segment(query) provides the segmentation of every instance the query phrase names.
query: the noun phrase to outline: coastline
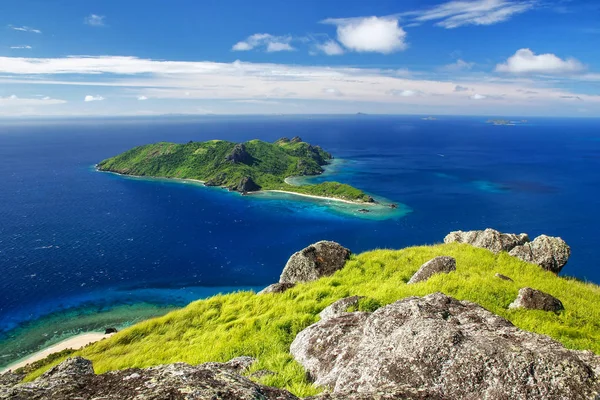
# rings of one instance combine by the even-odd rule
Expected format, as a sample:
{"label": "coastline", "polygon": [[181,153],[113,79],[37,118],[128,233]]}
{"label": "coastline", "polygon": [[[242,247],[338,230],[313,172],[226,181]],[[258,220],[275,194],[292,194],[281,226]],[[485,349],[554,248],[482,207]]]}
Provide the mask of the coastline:
{"label": "coastline", "polygon": [[39,351],[0,370],[0,375],[8,371],[14,371],[17,369],[45,358],[51,354],[68,349],[78,350],[92,343],[111,337],[115,333],[105,334],[98,332],[86,332],[64,340],[56,344]]}
{"label": "coastline", "polygon": [[[290,191],[274,189],[265,189],[254,192],[238,193],[241,195],[251,195],[269,192],[282,193],[294,195],[329,201],[336,201],[354,205],[365,206],[373,206],[379,203],[373,203],[353,201],[334,197],[330,197],[313,195]],[[106,171],[98,169],[97,165],[93,166],[97,172],[109,173],[121,176],[142,179],[149,179],[168,180],[184,182],[199,183],[205,186],[205,182],[197,179],[185,178],[161,177],[145,176],[141,176],[128,174],[124,174],[112,171]],[[287,180],[295,177],[286,177],[283,182],[291,186],[297,186],[290,183]],[[222,189],[226,189],[225,187],[221,187]]]}

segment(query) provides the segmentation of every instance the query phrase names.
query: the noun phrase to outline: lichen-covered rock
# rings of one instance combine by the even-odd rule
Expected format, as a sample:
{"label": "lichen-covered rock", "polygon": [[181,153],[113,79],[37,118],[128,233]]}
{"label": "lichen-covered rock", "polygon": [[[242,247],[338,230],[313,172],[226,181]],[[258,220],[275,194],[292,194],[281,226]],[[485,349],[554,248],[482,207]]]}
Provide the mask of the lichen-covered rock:
{"label": "lichen-covered rock", "polygon": [[343,268],[351,253],[350,251],[339,244],[331,241],[320,241],[292,255],[288,261],[280,277],[279,283],[292,283],[314,281],[324,276],[328,276]]}
{"label": "lichen-covered rock", "polygon": [[509,305],[509,308],[519,308],[532,309],[557,312],[564,309],[562,302],[553,296],[544,292],[527,287],[526,287],[519,290],[517,298]]}
{"label": "lichen-covered rock", "polygon": [[347,309],[352,306],[357,306],[362,296],[353,296],[341,299],[333,303],[321,311],[319,315],[321,320],[332,318],[345,314]]}
{"label": "lichen-covered rock", "polygon": [[510,251],[509,255],[519,258],[524,261],[536,264],[547,270],[551,271],[558,274],[567,262],[571,252],[570,248],[562,238],[558,237],[553,237],[542,235],[535,238],[533,242],[527,243],[516,247]]}
{"label": "lichen-covered rock", "polygon": [[449,273],[456,270],[456,261],[453,257],[443,256],[439,256],[441,257],[436,257],[427,262],[423,264],[411,278],[407,283],[412,284],[428,280],[432,276],[439,273]]}
{"label": "lichen-covered rock", "polygon": [[471,302],[456,300],[439,292],[422,298],[416,297],[408,298],[383,307],[372,313],[356,312],[317,322],[299,333],[290,347],[292,355],[306,369],[317,385],[326,386],[333,394],[346,393],[392,393],[397,390],[420,390],[425,392],[426,398],[461,399],[592,399],[600,393],[600,357],[587,352],[569,350],[549,337],[520,330],[504,319]]}
{"label": "lichen-covered rock", "polygon": [[[137,400],[185,400],[210,400],[219,399],[254,400],[299,400],[294,396],[285,390],[259,385],[232,371],[231,365],[219,363],[210,363],[196,366],[180,363],[165,365],[144,369],[132,369],[110,372],[99,375],[90,374],[88,368],[91,362],[79,358],[73,366],[73,361],[69,360],[59,365],[53,374],[46,374],[32,382],[0,389],[0,399],[29,400],[62,400],[85,399],[120,400],[128,399]],[[62,374],[68,372],[65,378]]]}
{"label": "lichen-covered rock", "polygon": [[442,397],[436,396],[423,390],[410,388],[407,388],[403,390],[396,390],[389,392],[355,393],[357,392],[326,393],[303,399],[306,400],[444,400]]}
{"label": "lichen-covered rock", "polygon": [[17,373],[10,371],[0,374],[0,395],[3,391],[3,390],[16,385],[22,381],[26,374],[21,373]]}
{"label": "lichen-covered rock", "polygon": [[282,293],[295,286],[295,283],[275,283],[268,286],[262,290],[257,293],[257,294],[262,295],[260,294],[275,293]]}
{"label": "lichen-covered rock", "polygon": [[498,253],[502,251],[509,251],[515,247],[531,241],[526,233],[517,234],[510,234],[502,233],[496,230],[488,228],[482,231],[481,230],[467,231],[455,231],[448,234],[444,239],[444,243],[452,243],[454,242],[470,244],[476,247],[487,249],[495,253]]}

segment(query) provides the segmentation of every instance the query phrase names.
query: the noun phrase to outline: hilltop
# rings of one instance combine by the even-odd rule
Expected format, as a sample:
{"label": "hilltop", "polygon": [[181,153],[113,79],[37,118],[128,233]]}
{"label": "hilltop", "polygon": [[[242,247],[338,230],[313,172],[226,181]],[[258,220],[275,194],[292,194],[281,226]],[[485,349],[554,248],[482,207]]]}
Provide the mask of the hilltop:
{"label": "hilltop", "polygon": [[219,186],[246,194],[263,190],[276,190],[362,203],[374,203],[373,198],[362,191],[346,184],[335,182],[325,182],[317,184],[297,186],[286,184],[285,179],[289,177],[318,175],[324,172],[324,168],[334,157],[321,148],[302,141],[298,136],[291,139],[282,138],[273,143],[256,140],[240,143],[218,140],[180,144],[163,142],[136,147],[117,156],[104,160],[97,165],[98,170],[134,176],[171,178],[202,181],[206,186]]}
{"label": "hilltop", "polygon": [[[238,292],[197,301],[182,309],[136,325],[77,352],[68,351],[23,370],[33,379],[70,356],[80,356],[91,361],[96,373],[136,368],[93,380],[97,385],[100,379],[123,383],[129,375],[150,381],[157,374],[166,374],[165,369],[139,369],[177,362],[199,365],[195,370],[177,363],[168,368],[176,376],[214,375],[215,389],[252,386],[248,378],[262,386],[251,389],[266,392],[270,386],[285,389],[299,397],[314,395],[326,389],[334,392],[319,398],[328,399],[354,398],[343,394],[345,390],[384,392],[388,397],[359,397],[366,399],[394,398],[394,390],[402,390],[404,398],[466,398],[480,390],[490,394],[512,392],[507,398],[588,398],[587,394],[599,389],[600,355],[600,286],[556,275],[571,251],[560,238],[541,236],[532,241],[525,235],[505,235],[492,230],[448,234],[444,244],[407,248],[400,250],[376,250],[356,255],[334,242],[320,242],[294,254],[286,265],[279,282],[258,293]],[[216,364],[242,356],[253,358],[236,372],[245,375],[238,383],[222,383],[232,364]],[[379,368],[383,358],[390,367],[387,372]],[[432,273],[431,266],[440,261],[437,272]],[[336,354],[343,354],[343,362],[336,361]],[[470,385],[453,385],[455,379]],[[194,385],[186,379],[178,385]],[[518,249],[528,249],[527,255]]]}

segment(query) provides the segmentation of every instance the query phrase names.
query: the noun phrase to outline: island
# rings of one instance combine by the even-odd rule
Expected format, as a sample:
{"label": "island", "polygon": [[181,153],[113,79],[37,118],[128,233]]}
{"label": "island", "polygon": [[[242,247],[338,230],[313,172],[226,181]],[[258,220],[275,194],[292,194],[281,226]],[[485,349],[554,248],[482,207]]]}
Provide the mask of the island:
{"label": "island", "polygon": [[515,122],[509,120],[501,119],[491,119],[487,121],[485,121],[489,124],[491,124],[499,126],[499,125],[510,126],[515,125]]}
{"label": "island", "polygon": [[276,191],[363,204],[376,203],[374,199],[363,191],[346,184],[335,182],[324,182],[316,184],[293,185],[286,182],[286,178],[297,176],[312,176],[322,174],[326,165],[333,159],[332,155],[321,148],[305,142],[298,136],[291,139],[282,138],[273,143],[257,140],[251,140],[244,143],[238,143],[222,140],[212,140],[204,142],[191,141],[185,144],[162,142],[139,146],[114,157],[106,159],[97,165],[98,170],[139,177],[169,178],[202,182],[205,186],[217,186],[245,194],[262,191]]}

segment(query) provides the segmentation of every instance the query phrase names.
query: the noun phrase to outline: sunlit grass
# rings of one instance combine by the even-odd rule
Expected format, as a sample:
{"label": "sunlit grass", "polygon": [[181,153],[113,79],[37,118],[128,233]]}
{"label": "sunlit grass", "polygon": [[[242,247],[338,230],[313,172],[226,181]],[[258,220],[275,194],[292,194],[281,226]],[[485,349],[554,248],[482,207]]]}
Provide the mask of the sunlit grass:
{"label": "sunlit grass", "polygon": [[[209,361],[226,361],[239,355],[249,355],[259,359],[250,372],[266,369],[276,373],[259,379],[260,383],[285,388],[300,397],[320,392],[307,379],[304,371],[289,354],[289,347],[298,332],[317,321],[321,310],[338,299],[358,294],[368,298],[360,307],[371,309],[411,296],[421,296],[440,291],[458,299],[476,302],[489,310],[506,318],[522,329],[548,335],[572,349],[589,349],[600,355],[600,286],[559,277],[536,266],[525,263],[504,253],[498,255],[464,244],[445,244],[433,246],[408,248],[401,250],[377,250],[353,256],[344,269],[331,276],[318,281],[299,285],[282,294],[257,295],[252,292],[240,292],[197,301],[180,310],[136,325],[77,353],[92,360],[97,373],[133,367],[145,367],[174,362],[197,364]],[[516,296],[519,289],[527,286],[555,295],[563,302],[565,310],[557,314],[549,312],[506,309]],[[457,269],[454,273],[435,275],[426,282],[410,285],[405,284],[422,263],[440,254],[457,258]],[[505,281],[495,277],[495,272],[510,276],[515,282]],[[30,380],[47,369],[48,365],[29,375]]]}

